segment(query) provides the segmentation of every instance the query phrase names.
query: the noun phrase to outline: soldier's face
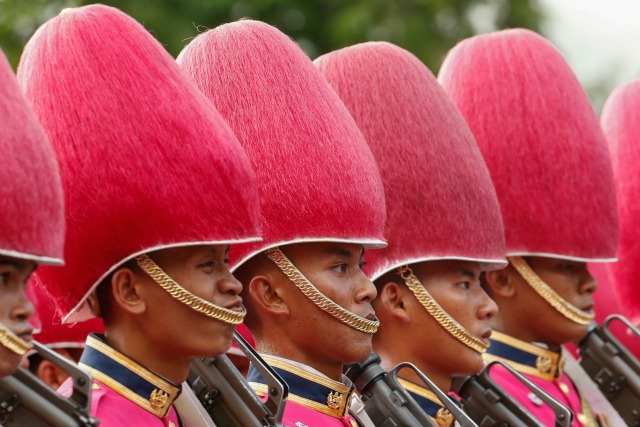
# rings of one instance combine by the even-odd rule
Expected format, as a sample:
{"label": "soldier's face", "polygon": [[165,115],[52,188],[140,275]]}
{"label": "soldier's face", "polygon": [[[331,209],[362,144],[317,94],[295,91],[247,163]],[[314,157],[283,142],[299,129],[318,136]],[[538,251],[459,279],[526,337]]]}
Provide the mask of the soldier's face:
{"label": "soldier's face", "polygon": [[[586,335],[589,325],[580,325],[568,319],[558,312],[539,296],[519,275],[513,268],[509,267],[512,280],[516,281],[520,295],[517,302],[527,314],[530,321],[527,325],[531,330],[532,339],[547,344],[562,344],[580,339]],[[576,307],[587,312],[593,310],[594,306],[593,292],[597,289],[597,284],[587,269],[587,263],[544,257],[526,257],[526,261],[542,280],[564,299]]]}
{"label": "soldier's face", "polygon": [[[293,263],[318,290],[334,302],[351,312],[371,320],[375,320],[375,314],[371,304],[376,295],[376,288],[361,269],[363,261],[363,249],[360,244],[328,243],[304,243],[281,247],[281,249]],[[358,362],[367,358],[372,350],[372,335],[356,330],[333,317],[316,306],[296,289],[291,294],[295,301],[290,307],[304,335],[293,337],[307,353],[318,359],[342,364]]]}
{"label": "soldier's face", "polygon": [[[431,295],[447,313],[471,334],[488,342],[491,331],[490,320],[497,314],[497,306],[482,288],[479,279],[481,271],[478,263],[458,260],[440,260],[419,263],[412,266],[414,273]],[[418,338],[413,341],[418,348],[414,352],[429,369],[449,376],[460,375],[469,375],[479,372],[483,366],[482,356],[455,338],[440,325],[420,304],[415,298],[409,298],[412,314],[412,321],[410,326]]]}
{"label": "soldier's face", "polygon": [[[33,306],[25,294],[26,282],[36,266],[35,262],[12,259],[8,257],[0,256],[0,323],[24,340],[30,342],[33,329],[28,320],[34,313]],[[23,357],[0,345],[0,376],[12,374],[20,364]]]}
{"label": "soldier's face", "polygon": [[[148,302],[148,325],[144,325],[150,338],[161,346],[167,357],[184,357],[211,356],[220,354],[230,349],[232,334],[236,326],[205,316],[173,298],[143,272],[139,271],[140,280],[149,282],[145,296]],[[148,254],[170,277],[191,293],[207,301],[228,309],[240,311],[242,306],[242,299],[239,295],[243,287],[229,272],[227,264],[228,245],[209,245],[166,249]]]}

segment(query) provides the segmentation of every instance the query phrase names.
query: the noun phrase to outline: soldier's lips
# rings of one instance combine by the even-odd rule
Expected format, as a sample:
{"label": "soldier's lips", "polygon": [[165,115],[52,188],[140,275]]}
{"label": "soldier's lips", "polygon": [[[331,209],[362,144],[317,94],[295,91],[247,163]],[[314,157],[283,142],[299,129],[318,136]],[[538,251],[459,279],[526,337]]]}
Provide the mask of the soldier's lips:
{"label": "soldier's lips", "polygon": [[241,297],[239,297],[236,299],[231,303],[225,306],[226,309],[233,311],[237,311],[239,312],[244,310],[244,308],[242,304],[243,301]]}
{"label": "soldier's lips", "polygon": [[369,313],[369,314],[364,317],[368,320],[375,321],[377,321],[378,320],[376,315],[374,314],[376,313]]}
{"label": "soldier's lips", "polygon": [[480,337],[485,343],[489,344],[490,342],[490,340],[489,339],[492,334],[492,330],[490,329],[489,329],[480,335]]}

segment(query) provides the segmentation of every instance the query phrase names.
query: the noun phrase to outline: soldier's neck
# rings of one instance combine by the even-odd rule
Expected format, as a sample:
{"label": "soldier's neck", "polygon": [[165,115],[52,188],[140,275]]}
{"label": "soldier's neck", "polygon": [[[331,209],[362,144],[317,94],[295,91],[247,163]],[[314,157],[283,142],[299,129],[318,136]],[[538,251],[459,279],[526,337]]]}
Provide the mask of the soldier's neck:
{"label": "soldier's neck", "polygon": [[146,340],[130,330],[125,332],[118,329],[105,329],[105,341],[114,348],[137,362],[141,365],[175,384],[180,384],[185,381],[188,375],[191,359],[186,357],[181,359],[170,352],[166,351],[166,348],[157,348]]}
{"label": "soldier's neck", "polygon": [[331,379],[335,381],[340,381],[342,376],[343,364],[338,362],[328,361],[314,355],[310,355],[292,346],[284,345],[274,345],[265,340],[261,341],[256,341],[257,352],[278,357],[302,364],[312,368]]}

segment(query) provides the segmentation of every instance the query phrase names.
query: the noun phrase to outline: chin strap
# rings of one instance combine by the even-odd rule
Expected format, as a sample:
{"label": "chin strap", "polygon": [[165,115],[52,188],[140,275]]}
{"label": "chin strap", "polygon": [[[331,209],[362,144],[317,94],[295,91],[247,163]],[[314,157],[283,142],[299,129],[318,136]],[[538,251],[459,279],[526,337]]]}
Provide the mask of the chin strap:
{"label": "chin strap", "polygon": [[404,281],[416,298],[431,316],[449,333],[455,338],[468,347],[480,354],[485,353],[490,345],[483,340],[473,335],[469,332],[446,312],[429,293],[424,286],[415,275],[410,267],[407,265],[397,269],[397,273]]}
{"label": "chin strap", "polygon": [[32,344],[25,341],[16,335],[3,325],[0,322],[0,344],[13,352],[18,355],[23,356],[25,353],[33,348]]}
{"label": "chin strap", "polygon": [[175,299],[196,311],[210,317],[232,325],[236,325],[241,323],[246,315],[246,311],[243,306],[242,311],[235,311],[216,305],[197,296],[186,290],[168,275],[147,255],[140,255],[135,258],[139,267],[148,275],[161,287]]}
{"label": "chin strap", "polygon": [[591,313],[584,312],[567,301],[558,294],[538,276],[522,257],[508,257],[510,263],[527,283],[531,286],[533,290],[558,312],[568,319],[580,325],[588,325],[594,319],[594,315]]}
{"label": "chin strap", "polygon": [[364,333],[373,334],[378,330],[380,322],[377,320],[369,320],[345,309],[331,300],[316,288],[293,264],[283,253],[278,247],[267,250],[265,253],[268,258],[277,265],[280,270],[287,276],[302,293],[318,307],[350,327]]}

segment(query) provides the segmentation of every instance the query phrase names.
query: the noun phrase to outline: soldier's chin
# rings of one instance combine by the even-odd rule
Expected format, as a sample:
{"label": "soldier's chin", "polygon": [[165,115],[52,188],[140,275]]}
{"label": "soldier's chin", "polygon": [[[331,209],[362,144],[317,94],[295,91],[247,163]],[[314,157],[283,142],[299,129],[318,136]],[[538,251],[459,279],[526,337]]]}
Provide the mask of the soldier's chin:
{"label": "soldier's chin", "polygon": [[[21,356],[1,346],[0,347],[0,377],[2,377],[14,374],[18,368],[22,365],[24,358]],[[26,366],[28,368],[28,361]]]}

